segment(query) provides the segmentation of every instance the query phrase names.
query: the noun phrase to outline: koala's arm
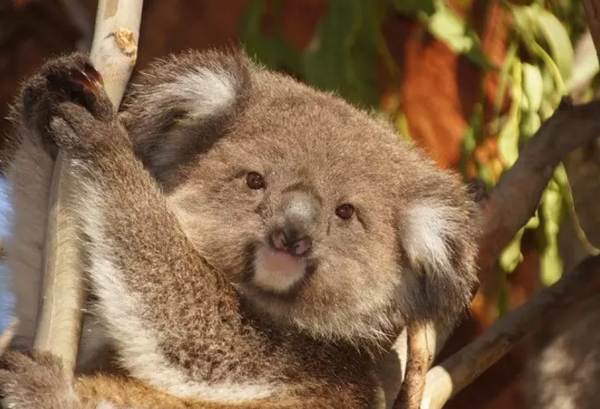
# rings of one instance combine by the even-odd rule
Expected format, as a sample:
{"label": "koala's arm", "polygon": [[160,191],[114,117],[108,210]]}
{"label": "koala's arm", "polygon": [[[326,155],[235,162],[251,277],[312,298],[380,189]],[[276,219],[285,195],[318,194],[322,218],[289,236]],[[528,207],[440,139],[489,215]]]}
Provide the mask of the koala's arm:
{"label": "koala's arm", "polygon": [[[32,118],[33,125],[49,131],[40,133],[46,145],[55,144],[71,159],[70,171],[77,182],[76,213],[89,240],[86,247],[89,259],[92,286],[99,299],[99,311],[121,355],[126,357],[126,367],[134,376],[145,380],[164,370],[162,384],[181,382],[182,372],[173,368],[173,361],[165,357],[164,348],[167,344],[172,352],[188,348],[204,348],[193,344],[196,337],[208,345],[221,344],[222,340],[239,338],[245,333],[238,299],[234,289],[221,274],[213,269],[189,242],[155,181],[134,154],[128,135],[118,120],[93,68],[84,60],[70,60],[66,56],[61,70],[43,84],[33,85],[24,94],[24,111],[44,112],[48,125],[43,126],[42,119]],[[207,327],[217,328],[216,334],[199,337]],[[196,315],[190,317],[192,309]]]}
{"label": "koala's arm", "polygon": [[308,398],[273,401],[265,400],[255,402],[231,404],[179,398],[152,388],[137,380],[123,377],[101,376],[82,377],[72,381],[67,377],[59,360],[48,353],[37,352],[27,355],[17,352],[8,352],[0,360],[0,395],[6,407],[12,409],[234,409],[330,409],[334,407],[335,398]]}

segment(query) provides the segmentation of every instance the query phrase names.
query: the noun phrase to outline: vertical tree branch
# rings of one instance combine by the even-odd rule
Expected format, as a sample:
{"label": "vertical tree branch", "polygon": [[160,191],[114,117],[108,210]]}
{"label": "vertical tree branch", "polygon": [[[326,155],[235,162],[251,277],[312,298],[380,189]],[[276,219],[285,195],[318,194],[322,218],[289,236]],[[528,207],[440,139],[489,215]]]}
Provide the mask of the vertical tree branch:
{"label": "vertical tree branch", "polygon": [[[68,372],[72,374],[76,364],[78,344],[81,328],[82,307],[85,300],[85,292],[82,278],[83,262],[83,253],[70,198],[77,193],[77,182],[67,172],[69,161],[59,152],[56,162],[49,204],[49,217],[45,250],[43,302],[35,344],[36,348],[50,351],[61,358]],[[94,37],[91,54],[91,61],[103,76],[105,89],[116,109],[120,103],[122,96],[135,64],[137,55],[137,47],[143,0],[99,0]]]}
{"label": "vertical tree branch", "polygon": [[433,355],[428,347],[427,328],[423,326],[416,325],[408,329],[407,342],[407,367],[405,373],[405,377],[397,399],[392,409],[419,409],[424,390],[426,377],[432,356]]}

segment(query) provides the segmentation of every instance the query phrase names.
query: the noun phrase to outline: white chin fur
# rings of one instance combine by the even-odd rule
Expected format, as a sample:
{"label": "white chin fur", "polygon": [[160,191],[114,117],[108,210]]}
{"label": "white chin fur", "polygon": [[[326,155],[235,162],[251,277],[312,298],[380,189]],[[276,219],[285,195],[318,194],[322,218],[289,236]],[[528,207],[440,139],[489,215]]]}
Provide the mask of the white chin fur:
{"label": "white chin fur", "polygon": [[277,252],[266,246],[262,246],[257,250],[254,265],[254,269],[253,284],[262,289],[267,291],[278,292],[286,292],[295,284],[301,280],[305,273],[306,268],[306,264],[304,260],[287,254],[282,252]]}

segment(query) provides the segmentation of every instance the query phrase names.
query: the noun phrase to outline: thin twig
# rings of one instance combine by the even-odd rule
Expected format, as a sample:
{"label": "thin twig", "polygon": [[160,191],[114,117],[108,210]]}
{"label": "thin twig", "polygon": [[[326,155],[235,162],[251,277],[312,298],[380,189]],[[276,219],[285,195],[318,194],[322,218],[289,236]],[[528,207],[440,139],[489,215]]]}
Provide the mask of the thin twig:
{"label": "thin twig", "polygon": [[427,346],[427,329],[423,326],[416,326],[408,329],[407,347],[408,355],[408,359],[405,378],[402,385],[399,395],[392,409],[419,409],[424,391],[426,375],[432,358],[431,352]]}
{"label": "thin twig", "polygon": [[572,304],[586,299],[600,292],[600,256],[588,258],[569,274],[564,274],[562,279],[552,286],[543,290],[535,297],[500,320],[479,338],[440,364],[430,370],[427,376],[423,400],[421,405],[421,409],[439,409],[454,395],[468,385],[515,346],[526,334],[530,333]]}

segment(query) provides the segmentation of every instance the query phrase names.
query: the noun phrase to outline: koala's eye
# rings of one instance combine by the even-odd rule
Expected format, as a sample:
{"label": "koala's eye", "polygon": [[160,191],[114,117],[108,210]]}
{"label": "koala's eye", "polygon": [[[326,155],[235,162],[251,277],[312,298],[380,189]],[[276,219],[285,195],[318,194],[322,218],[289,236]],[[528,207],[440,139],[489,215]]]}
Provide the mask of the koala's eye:
{"label": "koala's eye", "polygon": [[254,172],[251,172],[247,174],[246,179],[246,183],[249,188],[255,190],[259,190],[264,188],[265,186],[264,180],[262,176],[258,173]]}
{"label": "koala's eye", "polygon": [[355,209],[353,205],[349,204],[342,204],[336,208],[335,212],[338,217],[344,220],[348,220],[349,219],[354,215]]}

